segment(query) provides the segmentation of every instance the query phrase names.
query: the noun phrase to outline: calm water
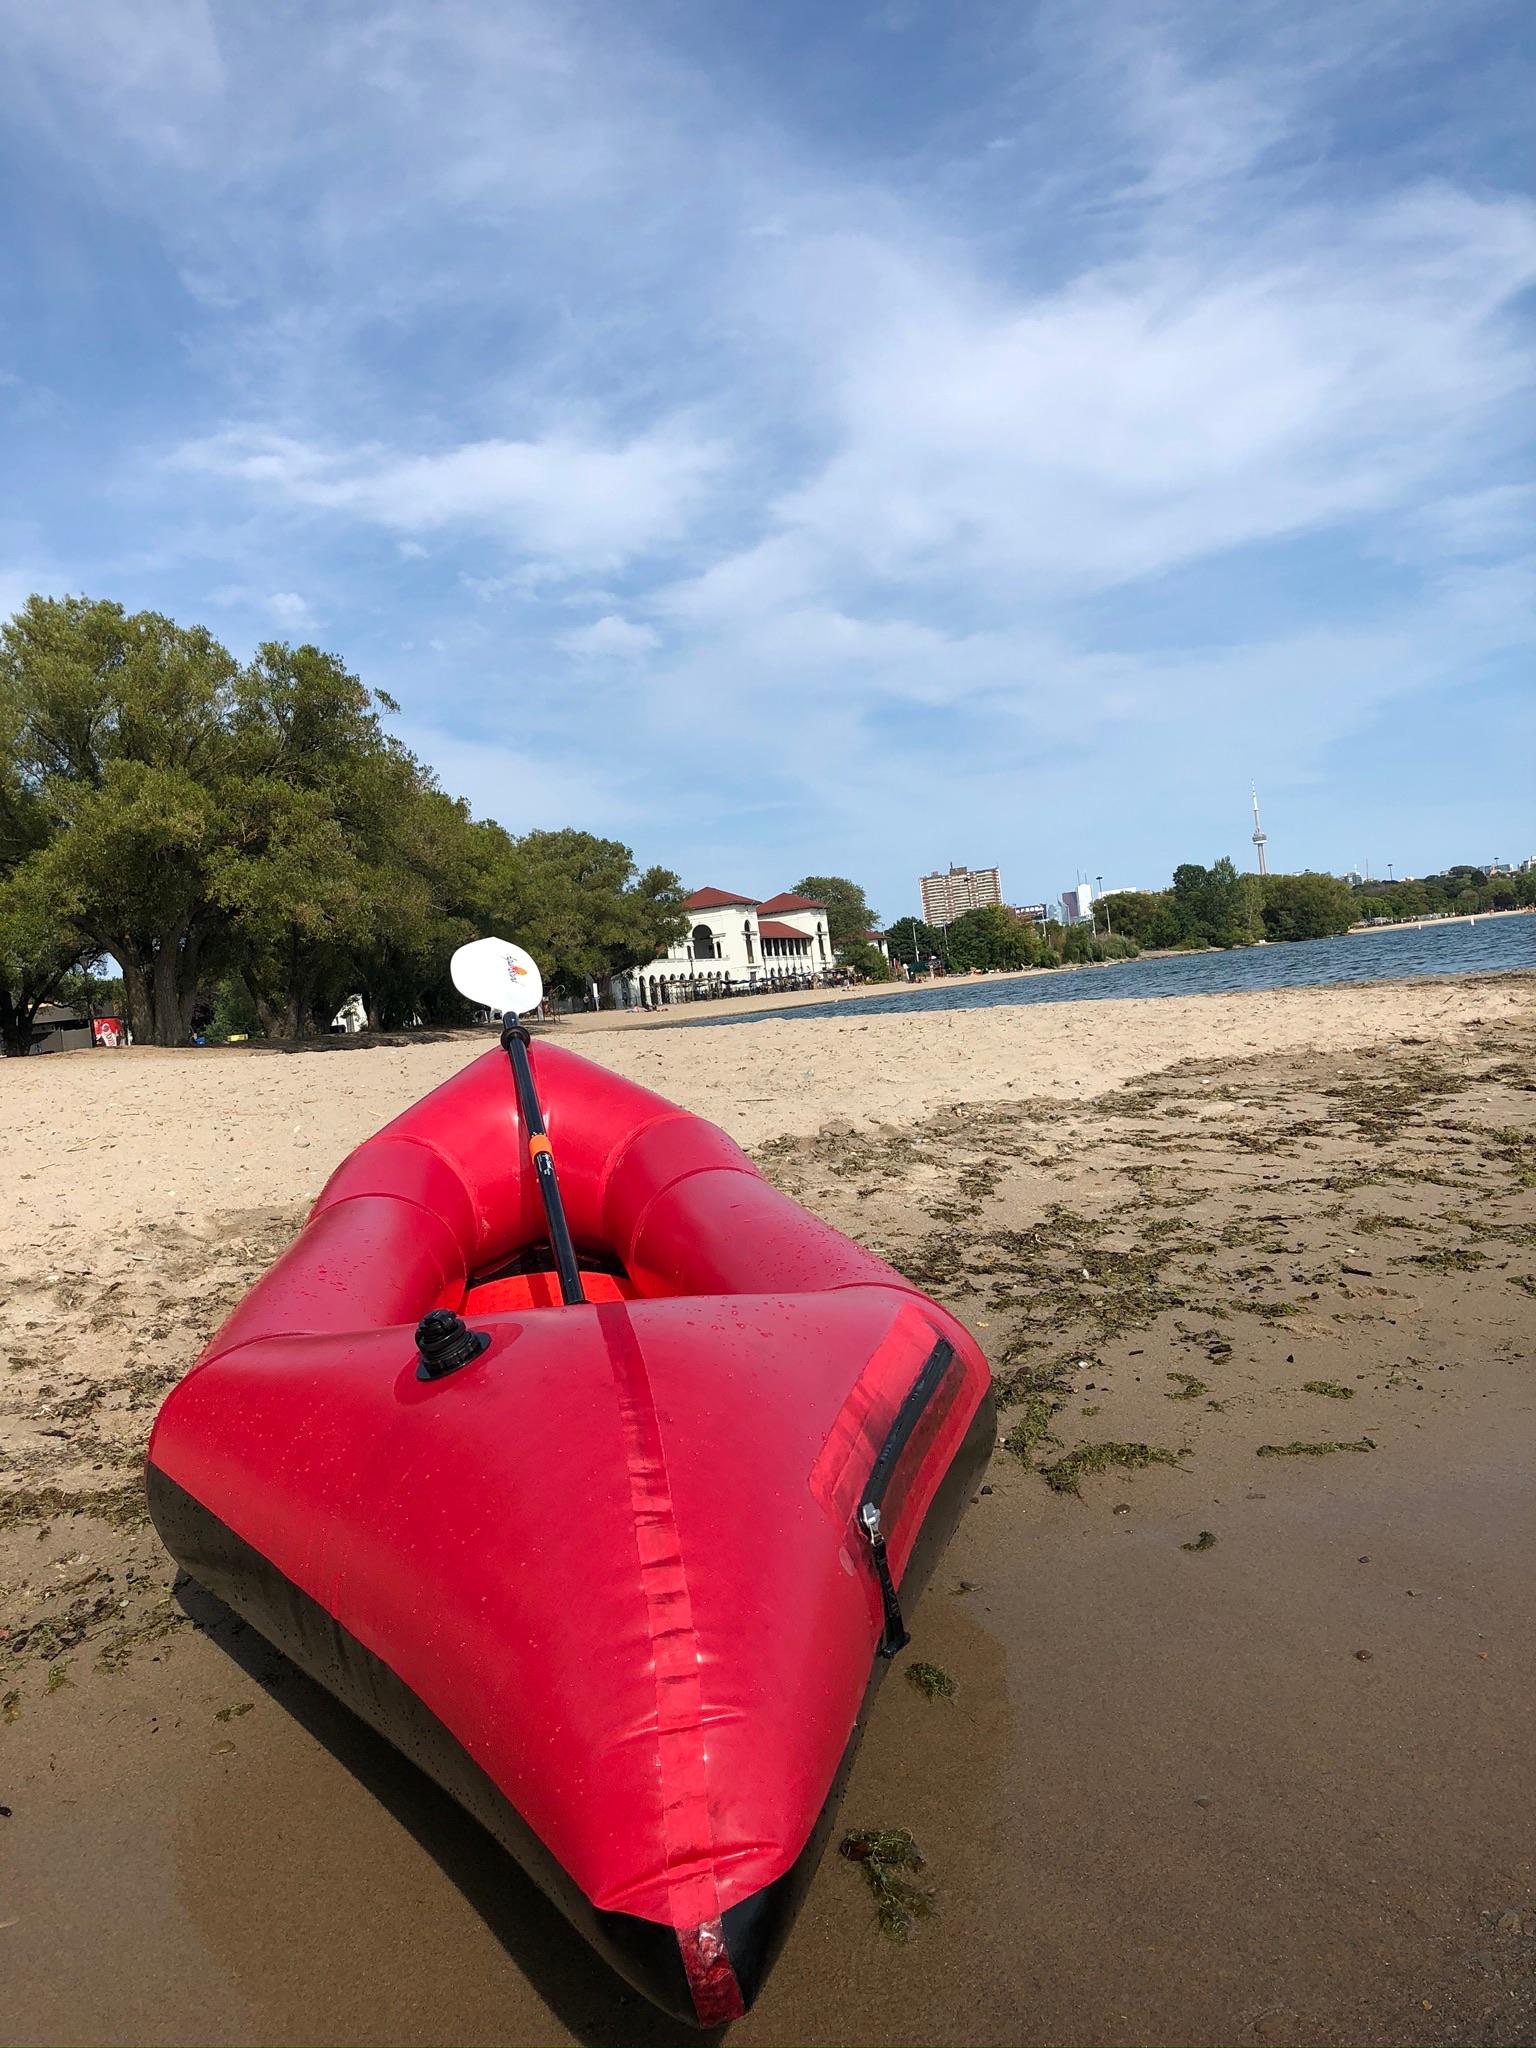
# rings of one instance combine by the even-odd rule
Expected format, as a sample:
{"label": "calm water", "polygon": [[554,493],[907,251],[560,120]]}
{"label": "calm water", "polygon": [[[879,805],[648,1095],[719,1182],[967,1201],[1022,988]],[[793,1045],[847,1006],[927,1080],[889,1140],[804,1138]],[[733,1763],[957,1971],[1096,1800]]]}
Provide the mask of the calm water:
{"label": "calm water", "polygon": [[[1001,1005],[1182,996],[1387,979],[1536,969],[1536,913],[1418,927],[1397,927],[1338,938],[1156,959],[1126,961],[1025,979],[957,978],[901,993],[860,999],[857,1014],[975,1009]],[[834,1002],[692,1020],[698,1028],[743,1022],[766,1015],[811,1019],[849,1014],[845,1003]]]}

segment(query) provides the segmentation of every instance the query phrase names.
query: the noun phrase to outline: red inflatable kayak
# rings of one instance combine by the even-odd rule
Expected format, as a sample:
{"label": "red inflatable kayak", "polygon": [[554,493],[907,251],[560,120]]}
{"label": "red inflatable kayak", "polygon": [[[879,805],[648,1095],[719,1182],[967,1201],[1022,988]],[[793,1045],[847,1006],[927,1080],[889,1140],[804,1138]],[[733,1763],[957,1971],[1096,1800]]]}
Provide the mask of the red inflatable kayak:
{"label": "red inflatable kayak", "polygon": [[672,2015],[706,2026],[738,2016],[754,1999],[818,1859],[874,1681],[905,1637],[914,1599],[994,1443],[990,1371],[966,1329],[887,1266],[773,1189],[722,1131],[571,1053],[541,1042],[533,1060],[589,1303],[564,1307],[546,1269],[545,1223],[505,1058],[492,1050],[355,1151],[333,1175],[300,1236],[239,1307],[161,1409],[148,1452],[148,1492],[155,1524],[175,1559],[444,1786],[509,1848],[618,1971]]}

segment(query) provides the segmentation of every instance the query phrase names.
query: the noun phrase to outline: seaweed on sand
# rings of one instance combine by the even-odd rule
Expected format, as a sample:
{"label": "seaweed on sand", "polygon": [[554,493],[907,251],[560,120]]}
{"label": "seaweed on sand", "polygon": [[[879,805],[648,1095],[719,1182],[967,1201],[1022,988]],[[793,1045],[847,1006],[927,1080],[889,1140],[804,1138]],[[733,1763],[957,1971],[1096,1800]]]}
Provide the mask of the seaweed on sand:
{"label": "seaweed on sand", "polygon": [[1285,1445],[1265,1444],[1257,1448],[1256,1455],[1260,1457],[1301,1456],[1322,1456],[1340,1452],[1369,1452],[1377,1448],[1372,1440],[1364,1436],[1361,1440],[1329,1440],[1310,1442],[1295,1440]]}
{"label": "seaweed on sand", "polygon": [[943,1668],[930,1662],[919,1660],[908,1666],[906,1676],[909,1683],[928,1700],[953,1699],[958,1689],[954,1680]]}
{"label": "seaweed on sand", "polygon": [[1042,1475],[1054,1491],[1079,1495],[1081,1478],[1115,1468],[1141,1471],[1154,1464],[1177,1467],[1181,1454],[1141,1442],[1120,1442],[1110,1441],[1081,1445],[1041,1468]]}
{"label": "seaweed on sand", "polygon": [[1169,1400],[1188,1401],[1198,1399],[1209,1391],[1208,1384],[1194,1375],[1185,1371],[1169,1371],[1165,1377],[1176,1383],[1175,1390],[1165,1395]]}
{"label": "seaweed on sand", "polygon": [[839,1854],[860,1867],[874,1897],[880,1931],[894,1941],[907,1941],[916,1919],[928,1917],[934,1909],[935,1892],[910,1874],[925,1869],[925,1861],[910,1832],[904,1829],[852,1831],[843,1837]]}

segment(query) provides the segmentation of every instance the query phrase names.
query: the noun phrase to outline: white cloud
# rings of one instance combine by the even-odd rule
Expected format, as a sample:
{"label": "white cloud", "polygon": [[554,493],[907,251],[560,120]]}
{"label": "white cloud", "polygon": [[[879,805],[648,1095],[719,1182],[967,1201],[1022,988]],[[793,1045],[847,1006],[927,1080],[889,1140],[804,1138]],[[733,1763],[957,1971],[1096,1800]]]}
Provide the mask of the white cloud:
{"label": "white cloud", "polygon": [[290,591],[280,591],[270,595],[266,600],[266,608],[273,616],[286,625],[298,627],[307,626],[314,622],[309,605],[300,594]]}
{"label": "white cloud", "polygon": [[565,652],[582,659],[632,659],[654,650],[660,644],[658,634],[650,627],[633,622],[617,614],[608,614],[587,625],[558,634],[554,643]]}
{"label": "white cloud", "polygon": [[1247,249],[1108,265],[1051,293],[1009,299],[965,271],[869,240],[797,251],[794,283],[820,310],[809,343],[832,377],[832,450],[818,472],[778,498],[765,536],[670,596],[676,609],[715,610],[734,585],[753,585],[772,602],[857,577],[898,585],[966,584],[985,606],[990,583],[1003,605],[1118,584],[1253,542],[1330,526],[1408,502],[1431,478],[1465,461],[1533,371],[1511,313],[1536,276],[1536,207],[1426,187],[1374,208],[1299,215]]}
{"label": "white cloud", "polygon": [[254,428],[235,428],[182,446],[172,459],[175,467],[241,483],[262,499],[351,517],[395,529],[491,531],[518,550],[549,552],[568,568],[615,565],[679,537],[725,457],[722,448],[675,421],[611,443],[566,428],[534,440],[485,439],[431,454],[407,454],[371,445],[343,451]]}

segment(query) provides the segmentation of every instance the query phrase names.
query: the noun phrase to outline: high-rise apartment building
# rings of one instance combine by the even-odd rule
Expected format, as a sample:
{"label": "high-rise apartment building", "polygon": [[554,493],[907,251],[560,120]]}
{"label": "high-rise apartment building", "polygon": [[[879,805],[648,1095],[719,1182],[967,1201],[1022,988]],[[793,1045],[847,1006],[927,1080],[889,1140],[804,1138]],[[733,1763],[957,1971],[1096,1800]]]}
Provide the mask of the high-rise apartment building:
{"label": "high-rise apartment building", "polygon": [[923,920],[931,925],[946,926],[971,909],[1001,903],[1002,899],[998,869],[994,867],[980,870],[952,865],[947,872],[937,871],[919,878]]}

